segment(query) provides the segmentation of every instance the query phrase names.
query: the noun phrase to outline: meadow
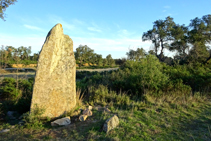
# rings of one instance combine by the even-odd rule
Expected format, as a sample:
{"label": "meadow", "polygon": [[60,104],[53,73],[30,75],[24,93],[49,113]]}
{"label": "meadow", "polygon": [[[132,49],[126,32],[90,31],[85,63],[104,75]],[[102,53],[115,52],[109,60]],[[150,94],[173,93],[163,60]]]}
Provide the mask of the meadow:
{"label": "meadow", "polygon": [[[42,119],[39,117],[42,113],[42,109],[38,109],[37,113],[29,115],[29,110],[33,88],[34,78],[22,79],[17,81],[13,78],[4,78],[1,82],[0,88],[1,94],[1,123],[0,130],[5,129],[10,129],[10,132],[4,133],[0,133],[0,140],[91,140],[112,140],[116,141],[121,140],[205,140],[211,140],[210,124],[211,120],[211,102],[210,97],[211,75],[211,69],[209,64],[186,64],[182,65],[178,64],[172,65],[168,65],[159,61],[158,58],[152,55],[147,55],[138,61],[127,60],[119,69],[107,72],[83,72],[77,73],[77,77],[81,80],[76,82],[77,90],[77,106],[71,111],[64,116],[71,116],[71,124],[63,127],[51,127],[50,122],[55,119],[48,118]],[[120,122],[119,126],[108,133],[101,131],[105,120],[115,114],[119,117]],[[93,115],[83,122],[77,120],[80,113],[80,108],[84,108],[89,105],[94,106]],[[23,114],[23,119],[10,120],[6,115],[7,111],[18,111],[17,117]],[[94,107],[108,107],[111,112],[101,111]]]}

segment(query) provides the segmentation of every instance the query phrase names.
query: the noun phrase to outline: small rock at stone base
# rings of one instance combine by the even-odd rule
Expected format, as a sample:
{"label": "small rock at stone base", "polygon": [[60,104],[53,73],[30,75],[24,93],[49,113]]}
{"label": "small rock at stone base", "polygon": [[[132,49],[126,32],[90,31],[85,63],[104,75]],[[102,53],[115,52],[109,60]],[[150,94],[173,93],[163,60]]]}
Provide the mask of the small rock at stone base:
{"label": "small rock at stone base", "polygon": [[51,121],[51,126],[58,126],[69,125],[71,123],[70,118],[71,117],[63,117],[65,118],[58,119],[52,122]]}
{"label": "small rock at stone base", "polygon": [[8,111],[7,113],[7,117],[10,119],[16,119],[15,115],[17,115],[19,113],[15,111]]}
{"label": "small rock at stone base", "polygon": [[91,110],[92,110],[92,106],[88,106],[88,109]]}
{"label": "small rock at stone base", "polygon": [[119,124],[119,120],[117,116],[115,115],[111,117],[112,118],[107,119],[103,126],[103,131],[105,131],[107,133],[111,130],[118,126]]}
{"label": "small rock at stone base", "polygon": [[22,120],[17,123],[20,125],[24,125],[25,121],[22,121]]}
{"label": "small rock at stone base", "polygon": [[81,115],[79,118],[80,121],[85,121],[88,116],[86,115]]}
{"label": "small rock at stone base", "polygon": [[102,106],[98,105],[97,106],[93,108],[98,111],[103,111],[104,108]]}
{"label": "small rock at stone base", "polygon": [[0,133],[10,132],[9,131],[11,130],[9,129],[4,129],[0,131]]}
{"label": "small rock at stone base", "polygon": [[83,111],[83,115],[92,116],[92,111],[91,110],[87,108],[87,109]]}

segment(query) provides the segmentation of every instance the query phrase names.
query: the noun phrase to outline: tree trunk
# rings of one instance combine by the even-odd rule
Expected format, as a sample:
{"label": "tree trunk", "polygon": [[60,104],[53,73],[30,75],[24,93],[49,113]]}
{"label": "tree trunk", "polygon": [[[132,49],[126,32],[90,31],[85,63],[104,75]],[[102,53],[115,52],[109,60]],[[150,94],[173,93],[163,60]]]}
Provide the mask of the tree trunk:
{"label": "tree trunk", "polygon": [[160,40],[161,44],[161,51],[159,56],[159,60],[162,61],[163,61],[163,53],[164,47],[163,42],[164,41]]}
{"label": "tree trunk", "polygon": [[211,55],[210,55],[203,64],[205,64],[211,59]]}

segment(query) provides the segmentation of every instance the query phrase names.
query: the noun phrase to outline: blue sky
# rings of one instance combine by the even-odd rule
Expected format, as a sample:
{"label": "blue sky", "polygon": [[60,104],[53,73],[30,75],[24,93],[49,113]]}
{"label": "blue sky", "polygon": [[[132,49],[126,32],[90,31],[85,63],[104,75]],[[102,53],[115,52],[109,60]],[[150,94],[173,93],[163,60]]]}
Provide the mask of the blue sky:
{"label": "blue sky", "polygon": [[[87,45],[97,53],[102,54],[104,58],[107,54],[111,54],[113,58],[117,58],[126,57],[126,53],[130,49],[134,49],[142,47],[147,51],[152,48],[151,41],[143,42],[141,41],[142,33],[152,29],[153,22],[159,19],[164,19],[168,16],[173,17],[176,23],[181,24],[189,25],[191,19],[198,17],[200,18],[204,15],[211,14],[211,0],[134,0],[38,0],[34,1],[28,0],[18,0],[18,2],[8,8],[5,13],[7,14],[6,21],[0,20],[0,45],[10,45],[15,47],[24,46],[32,46],[32,52],[37,53],[41,49],[48,31],[55,25],[60,22],[63,25],[64,33],[68,35],[72,38],[74,46],[74,51],[80,44]],[[173,54],[165,50],[165,55],[171,55]]]}

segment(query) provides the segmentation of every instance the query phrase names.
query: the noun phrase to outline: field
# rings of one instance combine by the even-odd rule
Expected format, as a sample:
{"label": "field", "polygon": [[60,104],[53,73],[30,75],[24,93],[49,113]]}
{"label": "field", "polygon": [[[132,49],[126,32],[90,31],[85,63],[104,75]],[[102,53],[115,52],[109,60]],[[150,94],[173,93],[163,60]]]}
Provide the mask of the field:
{"label": "field", "polygon": [[[0,133],[0,140],[77,140],[81,141],[85,140],[94,141],[92,140],[125,141],[129,140],[140,141],[148,141],[154,140],[158,141],[167,140],[174,141],[182,140],[187,141],[204,140],[208,141],[211,140],[211,99],[210,94],[211,76],[209,67],[205,66],[170,66],[161,63],[154,57],[149,55],[141,61],[128,61],[118,69],[110,71],[96,72],[98,71],[78,71],[76,75],[77,99],[77,104],[75,108],[61,117],[69,116],[71,119],[71,124],[66,126],[51,127],[50,123],[56,119],[47,118],[44,119],[40,118],[41,112],[30,115],[28,114],[33,88],[34,78],[27,78],[34,74],[21,72],[18,76],[24,78],[16,82],[16,74],[3,74],[7,77],[1,81],[0,122],[0,132],[4,129],[10,129],[10,131],[5,133]],[[107,133],[102,130],[104,122],[113,115],[117,115],[120,122],[116,128]],[[93,115],[89,117],[84,122],[78,121],[81,114],[81,109],[84,109],[90,105],[93,106]],[[16,119],[10,119],[7,115],[7,111],[17,111]],[[111,111],[100,110],[100,107],[106,107]],[[23,119],[18,118],[23,114]],[[15,79],[10,78],[12,75]]]}
{"label": "field", "polygon": [[[127,106],[126,109],[123,107],[116,107],[111,105],[113,104],[108,103],[111,113],[93,110],[93,115],[84,122],[75,121],[75,117],[71,117],[71,124],[67,126],[63,127],[51,127],[49,122],[47,122],[43,125],[33,127],[33,122],[31,126],[10,125],[3,123],[0,129],[8,128],[12,130],[7,133],[0,134],[1,138],[0,140],[68,140],[112,140],[116,141],[121,140],[144,140],[142,141],[151,140],[176,140],[174,141],[183,140],[211,140],[210,126],[211,118],[211,103],[208,99],[198,96],[193,97],[189,96],[190,97],[163,97],[158,99],[152,97],[148,97],[146,102],[138,102],[134,103],[134,107],[132,104]],[[102,126],[106,119],[112,115],[115,114],[119,117],[120,121],[120,125],[118,127],[107,134],[102,131]]]}

